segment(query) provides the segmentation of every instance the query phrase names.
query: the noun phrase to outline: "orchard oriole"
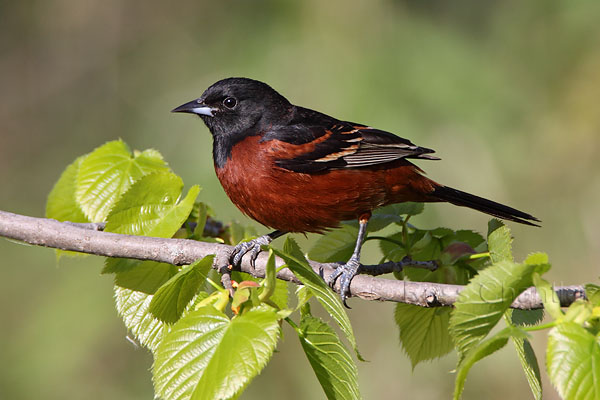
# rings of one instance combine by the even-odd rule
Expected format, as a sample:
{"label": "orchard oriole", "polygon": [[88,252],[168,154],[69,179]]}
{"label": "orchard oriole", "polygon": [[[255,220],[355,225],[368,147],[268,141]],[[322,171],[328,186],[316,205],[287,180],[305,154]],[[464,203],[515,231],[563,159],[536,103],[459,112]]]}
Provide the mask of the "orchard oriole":
{"label": "orchard oriole", "polygon": [[351,280],[359,272],[361,247],[372,210],[388,204],[404,202],[446,202],[467,207],[501,218],[529,225],[539,220],[529,214],[495,202],[442,185],[424,176],[422,170],[408,159],[438,160],[431,149],[418,146],[407,140],[391,133],[360,124],[340,120],[313,110],[294,105],[265,83],[245,78],[229,78],[217,82],[211,86],[197,99],[177,107],[172,111],[197,114],[208,127],[213,137],[213,156],[216,173],[227,195],[242,212],[260,223],[277,230],[269,234],[236,246],[230,257],[231,264],[237,267],[246,253],[250,253],[252,266],[263,245],[288,232],[310,232],[321,233],[328,229],[337,227],[342,220],[359,219],[359,231],[354,252],[350,259],[338,268],[329,281],[330,286],[340,278],[340,292],[344,305]]}

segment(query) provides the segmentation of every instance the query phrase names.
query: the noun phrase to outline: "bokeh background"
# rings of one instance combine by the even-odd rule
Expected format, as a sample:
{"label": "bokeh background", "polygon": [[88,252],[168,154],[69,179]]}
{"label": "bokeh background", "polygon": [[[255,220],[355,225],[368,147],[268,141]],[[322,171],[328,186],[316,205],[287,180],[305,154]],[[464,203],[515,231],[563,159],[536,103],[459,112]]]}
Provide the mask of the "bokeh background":
{"label": "bokeh background", "polygon": [[[551,0],[461,1],[382,0],[216,1],[25,0],[0,3],[0,209],[42,217],[47,193],[69,162],[107,141],[122,137],[133,149],[157,148],[189,186],[198,183],[204,188],[200,198],[212,205],[221,219],[248,222],[231,204],[218,184],[212,167],[210,134],[195,117],[170,114],[169,109],[199,96],[208,85],[226,76],[244,76],[266,81],[296,104],[312,107],[338,117],[377,126],[437,150],[443,161],[419,163],[435,180],[530,211],[544,221],[541,230],[512,224],[518,260],[533,250],[547,251],[554,266],[549,276],[557,285],[598,281],[600,249],[600,2]],[[53,251],[0,240],[0,399],[151,399],[150,354],[126,341],[126,332],[113,306],[111,277],[99,275],[102,261],[93,257],[63,260],[57,265]],[[393,305],[351,300],[351,316],[363,355],[371,362],[359,364],[361,388],[366,399],[448,398],[453,388],[455,355],[417,366],[413,372],[398,343],[398,333],[392,318]],[[325,397],[292,334],[287,334],[272,361],[241,398],[317,399]],[[471,371],[465,391],[465,399],[531,398],[513,350],[509,346]],[[445,226],[486,232],[487,216],[447,205],[432,205],[414,223],[423,227]],[[543,333],[534,339],[541,366],[545,346]],[[557,398],[555,390],[544,380],[545,398]],[[376,252],[371,248],[366,261],[377,261]]]}

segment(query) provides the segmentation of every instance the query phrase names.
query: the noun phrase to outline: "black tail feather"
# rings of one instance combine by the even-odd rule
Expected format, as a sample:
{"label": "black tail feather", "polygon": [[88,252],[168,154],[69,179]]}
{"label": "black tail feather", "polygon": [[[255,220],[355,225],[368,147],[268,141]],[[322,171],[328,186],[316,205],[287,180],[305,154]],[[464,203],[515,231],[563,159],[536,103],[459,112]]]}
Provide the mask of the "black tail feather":
{"label": "black tail feather", "polygon": [[529,221],[542,222],[529,214],[490,200],[464,192],[459,190],[444,186],[438,186],[431,194],[432,196],[455,205],[468,207],[499,218],[533,226],[541,226]]}

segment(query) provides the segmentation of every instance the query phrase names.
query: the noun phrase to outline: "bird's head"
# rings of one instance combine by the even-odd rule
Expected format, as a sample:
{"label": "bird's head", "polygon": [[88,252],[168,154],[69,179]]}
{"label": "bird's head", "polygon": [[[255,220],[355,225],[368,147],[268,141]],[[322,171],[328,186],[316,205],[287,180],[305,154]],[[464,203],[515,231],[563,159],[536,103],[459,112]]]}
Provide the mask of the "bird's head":
{"label": "bird's head", "polygon": [[242,135],[250,131],[259,132],[261,128],[280,123],[290,111],[292,106],[285,98],[265,83],[247,78],[228,78],[212,84],[199,98],[184,104],[172,110],[172,112],[178,112],[191,113],[200,116],[215,138],[222,136]]}

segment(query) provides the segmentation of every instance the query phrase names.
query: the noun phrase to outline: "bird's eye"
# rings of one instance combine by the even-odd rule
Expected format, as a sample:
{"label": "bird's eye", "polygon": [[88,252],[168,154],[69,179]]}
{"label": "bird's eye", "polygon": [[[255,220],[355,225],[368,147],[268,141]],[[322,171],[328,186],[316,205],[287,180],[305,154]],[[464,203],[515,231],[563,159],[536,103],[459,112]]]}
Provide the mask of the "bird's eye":
{"label": "bird's eye", "polygon": [[231,109],[232,109],[237,105],[237,101],[235,98],[231,97],[228,97],[223,100],[223,105],[228,108]]}

